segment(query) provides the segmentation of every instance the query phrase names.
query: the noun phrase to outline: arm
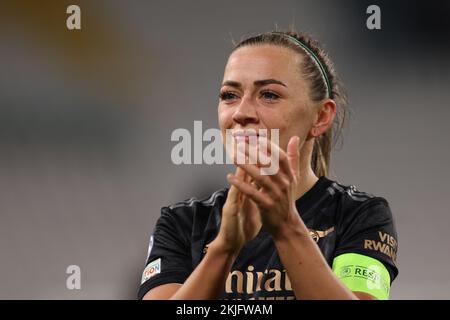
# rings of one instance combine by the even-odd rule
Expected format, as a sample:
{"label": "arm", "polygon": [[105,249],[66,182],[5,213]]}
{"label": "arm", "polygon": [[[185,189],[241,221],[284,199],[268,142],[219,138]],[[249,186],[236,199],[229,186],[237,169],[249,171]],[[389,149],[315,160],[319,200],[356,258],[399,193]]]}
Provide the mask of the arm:
{"label": "arm", "polygon": [[[298,148],[298,138],[294,138],[289,142],[287,155],[280,149],[278,150],[280,167],[280,171],[274,175],[261,175],[258,166],[245,164],[239,165],[256,181],[256,186],[248,183],[237,177],[230,177],[230,182],[257,204],[261,214],[261,219],[273,237],[278,253],[291,281],[292,288],[297,299],[368,299],[373,298],[370,294],[350,291],[335,275],[327,263],[315,242],[311,238],[307,229],[300,217],[295,206],[295,191],[299,178],[298,165],[299,161]],[[272,149],[279,147],[270,142]]]}
{"label": "arm", "polygon": [[274,240],[279,255],[282,262],[286,269],[292,285],[293,290],[297,299],[337,299],[342,300],[364,298],[371,298],[371,296],[366,294],[356,294],[350,291],[335,275],[327,263],[315,242],[310,236],[306,227],[300,219],[295,224],[290,226],[281,232],[279,237]]}
{"label": "arm", "polygon": [[[245,243],[256,236],[261,226],[261,222],[255,206],[242,194],[235,187],[231,186],[225,204],[222,211],[222,219],[219,233],[215,240],[210,243],[206,254],[200,263],[182,285],[173,283],[158,286],[152,289],[145,295],[144,299],[218,299],[223,292],[226,280],[233,264],[239,252]],[[244,180],[248,180],[248,178],[243,170],[237,168],[236,175]]]}
{"label": "arm", "polygon": [[210,244],[207,252],[203,260],[189,277],[184,284],[171,299],[218,299],[223,291],[227,277],[231,269],[231,267],[237,255],[235,255],[226,251],[220,243],[220,239],[216,239]]}
{"label": "arm", "polygon": [[228,253],[220,243],[220,239],[216,239],[211,243],[205,256],[201,262],[188,278],[183,285],[179,284],[168,284],[156,287],[148,292],[143,298],[147,300],[158,299],[202,300],[211,299],[218,299],[223,291],[226,279],[230,271],[236,255]]}
{"label": "arm", "polygon": [[[333,270],[328,264],[324,258],[318,246],[310,236],[308,230],[299,217],[285,227],[274,240],[280,258],[287,271],[292,287],[297,298],[302,299],[358,299],[362,300],[387,299],[389,295],[389,288],[390,278],[387,268],[378,260],[368,255],[356,254],[342,254],[333,260]],[[368,267],[370,271],[377,275],[370,282],[347,275],[342,282],[338,276],[338,270],[345,265],[362,266]],[[378,231],[366,233],[362,236],[353,232],[353,237],[360,240],[351,242],[362,243],[365,238],[372,238],[373,234],[378,235]],[[380,211],[383,206],[372,206],[370,210],[363,211],[370,216],[383,216]],[[375,230],[386,230],[393,232],[384,226],[376,225]],[[361,248],[355,244],[355,251]],[[342,241],[349,243],[345,237]],[[359,215],[363,218],[367,215]]]}

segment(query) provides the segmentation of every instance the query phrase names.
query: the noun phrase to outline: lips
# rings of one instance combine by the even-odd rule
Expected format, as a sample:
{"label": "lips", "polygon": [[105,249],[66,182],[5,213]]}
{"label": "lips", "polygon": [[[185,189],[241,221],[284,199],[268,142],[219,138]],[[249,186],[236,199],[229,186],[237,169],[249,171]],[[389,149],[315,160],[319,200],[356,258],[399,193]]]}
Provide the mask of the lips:
{"label": "lips", "polygon": [[233,130],[232,135],[234,138],[239,139],[247,138],[255,136],[258,137],[262,137],[266,136],[266,134],[260,133],[256,130],[252,129],[247,129],[249,130]]}
{"label": "lips", "polygon": [[251,138],[256,139],[258,139],[259,135],[256,130],[235,130],[237,131],[233,131],[232,135],[236,141],[244,141],[247,143],[249,142]]}

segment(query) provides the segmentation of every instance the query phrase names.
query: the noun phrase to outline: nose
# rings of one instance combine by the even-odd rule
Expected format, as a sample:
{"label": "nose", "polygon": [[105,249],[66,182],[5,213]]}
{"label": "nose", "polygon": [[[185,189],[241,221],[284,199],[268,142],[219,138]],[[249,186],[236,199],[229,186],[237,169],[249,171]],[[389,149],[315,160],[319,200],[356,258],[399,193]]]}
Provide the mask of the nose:
{"label": "nose", "polygon": [[243,126],[250,123],[258,123],[259,120],[256,108],[256,106],[252,100],[251,97],[246,97],[242,98],[241,103],[237,106],[236,110],[233,115],[233,120]]}

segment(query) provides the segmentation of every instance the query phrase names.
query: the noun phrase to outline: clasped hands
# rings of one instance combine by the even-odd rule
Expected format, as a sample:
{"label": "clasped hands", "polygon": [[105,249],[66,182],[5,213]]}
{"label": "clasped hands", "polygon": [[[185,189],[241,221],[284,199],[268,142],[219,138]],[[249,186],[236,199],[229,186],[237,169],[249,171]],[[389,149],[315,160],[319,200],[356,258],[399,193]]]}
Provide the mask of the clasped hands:
{"label": "clasped hands", "polygon": [[[246,161],[242,164],[235,162],[237,172],[228,174],[227,178],[231,186],[222,213],[222,220],[220,230],[217,239],[225,250],[236,255],[245,244],[256,236],[263,225],[275,240],[284,236],[287,229],[299,224],[303,225],[295,205],[295,196],[300,177],[299,168],[299,138],[295,136],[289,140],[286,153],[277,145],[271,141],[267,141],[268,149],[257,148],[258,158],[270,156],[277,147],[277,159],[271,159],[279,162],[278,170],[275,174],[267,175],[263,174],[259,163],[253,164]],[[245,152],[241,146],[237,152]],[[244,155],[248,161],[248,154]]]}

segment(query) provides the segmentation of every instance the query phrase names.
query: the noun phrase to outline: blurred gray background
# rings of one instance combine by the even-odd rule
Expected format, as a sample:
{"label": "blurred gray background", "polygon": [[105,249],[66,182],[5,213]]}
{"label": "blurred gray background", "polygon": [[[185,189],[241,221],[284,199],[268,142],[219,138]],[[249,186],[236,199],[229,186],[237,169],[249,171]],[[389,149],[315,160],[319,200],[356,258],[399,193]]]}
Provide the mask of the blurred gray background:
{"label": "blurred gray background", "polygon": [[[352,115],[341,147],[334,152],[331,178],[388,199],[396,219],[399,236],[399,275],[392,288],[391,299],[450,299],[450,246],[449,171],[450,65],[450,3],[446,1],[225,1],[21,1],[3,0],[0,9],[0,299],[135,299],[147,252],[148,239],[162,206],[194,196],[203,197],[226,185],[225,174],[233,169],[229,166],[187,165],[177,166],[171,163],[170,152],[175,143],[170,141],[171,132],[178,127],[193,130],[193,120],[202,120],[204,129],[217,127],[218,92],[223,70],[233,39],[294,24],[297,29],[311,33],[324,43],[347,87]],[[82,31],[69,31],[66,27],[66,8],[70,3],[81,6]],[[374,3],[381,7],[382,29],[373,31],[366,29],[366,7]],[[81,267],[81,290],[68,290],[66,268],[74,264]]]}

